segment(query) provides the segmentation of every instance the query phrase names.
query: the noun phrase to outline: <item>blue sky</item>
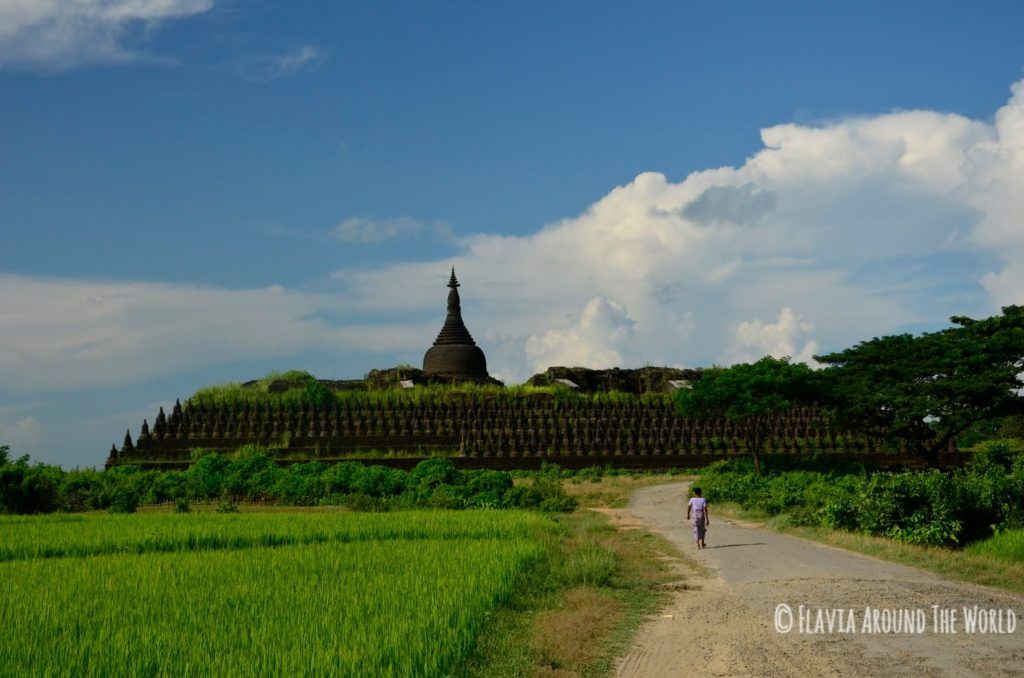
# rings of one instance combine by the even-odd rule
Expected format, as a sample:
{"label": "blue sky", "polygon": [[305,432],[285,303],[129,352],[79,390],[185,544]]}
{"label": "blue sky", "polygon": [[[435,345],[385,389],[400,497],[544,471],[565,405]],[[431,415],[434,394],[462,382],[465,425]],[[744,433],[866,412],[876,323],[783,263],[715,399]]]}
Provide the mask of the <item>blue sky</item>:
{"label": "blue sky", "polygon": [[1022,96],[1010,91],[1024,75],[1024,7],[1017,3],[642,3],[372,3],[193,0],[10,0],[0,5],[0,342],[0,441],[37,458],[69,465],[99,464],[107,447],[158,407],[211,382],[249,379],[272,369],[305,368],[325,377],[357,377],[373,367],[419,362],[443,319],[444,281],[452,263],[461,273],[467,322],[488,355],[492,372],[515,382],[550,363],[711,365],[779,353],[803,359],[876,334],[940,327],[952,313],[986,315],[1024,299]]}

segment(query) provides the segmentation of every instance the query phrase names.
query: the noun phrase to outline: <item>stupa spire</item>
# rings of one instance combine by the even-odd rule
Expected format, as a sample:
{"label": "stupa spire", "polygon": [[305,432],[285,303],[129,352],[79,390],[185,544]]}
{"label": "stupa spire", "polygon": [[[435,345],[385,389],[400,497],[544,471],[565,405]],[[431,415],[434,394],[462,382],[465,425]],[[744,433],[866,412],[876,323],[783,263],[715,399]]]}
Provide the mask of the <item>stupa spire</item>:
{"label": "stupa spire", "polygon": [[465,325],[461,315],[461,309],[460,296],[458,290],[459,285],[453,266],[450,279],[447,285],[450,289],[447,301],[447,314],[445,322],[433,345],[450,345],[454,344],[474,346],[475,342]]}

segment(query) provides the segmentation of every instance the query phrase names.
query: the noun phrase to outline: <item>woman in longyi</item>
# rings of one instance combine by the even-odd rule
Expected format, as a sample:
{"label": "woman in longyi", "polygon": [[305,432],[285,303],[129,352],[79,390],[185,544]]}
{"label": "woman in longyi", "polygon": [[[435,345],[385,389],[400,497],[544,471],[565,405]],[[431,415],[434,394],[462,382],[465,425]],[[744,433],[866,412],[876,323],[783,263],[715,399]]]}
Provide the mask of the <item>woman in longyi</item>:
{"label": "woman in longyi", "polygon": [[687,507],[687,520],[691,520],[693,532],[697,545],[698,549],[706,548],[705,541],[706,530],[709,523],[709,515],[706,501],[702,496],[702,492],[700,488],[694,487],[692,491],[694,495],[689,501]]}

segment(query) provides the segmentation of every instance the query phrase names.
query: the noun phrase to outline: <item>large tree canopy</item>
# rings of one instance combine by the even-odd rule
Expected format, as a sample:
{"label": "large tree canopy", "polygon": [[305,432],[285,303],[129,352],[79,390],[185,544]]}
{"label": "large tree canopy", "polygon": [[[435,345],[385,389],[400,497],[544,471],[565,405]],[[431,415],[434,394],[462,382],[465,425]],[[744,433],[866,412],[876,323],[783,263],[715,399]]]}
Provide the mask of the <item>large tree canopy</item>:
{"label": "large tree canopy", "polygon": [[1024,306],[1007,306],[996,316],[981,321],[959,316],[951,318],[954,327],[917,336],[902,334],[872,339],[840,352],[815,357],[829,368],[830,400],[840,421],[848,426],[868,430],[887,437],[891,442],[904,443],[932,460],[959,434],[978,422],[1024,412],[1021,374],[1024,369]]}
{"label": "large tree canopy", "polygon": [[739,364],[726,368],[712,368],[704,371],[691,388],[678,390],[675,396],[677,409],[686,416],[704,419],[722,418],[745,423],[749,426],[754,439],[748,442],[756,468],[760,474],[759,448],[762,444],[763,427],[767,417],[784,412],[799,404],[809,404],[820,400],[824,391],[823,376],[801,363],[791,363],[788,358],[779,359],[766,357],[752,364]]}

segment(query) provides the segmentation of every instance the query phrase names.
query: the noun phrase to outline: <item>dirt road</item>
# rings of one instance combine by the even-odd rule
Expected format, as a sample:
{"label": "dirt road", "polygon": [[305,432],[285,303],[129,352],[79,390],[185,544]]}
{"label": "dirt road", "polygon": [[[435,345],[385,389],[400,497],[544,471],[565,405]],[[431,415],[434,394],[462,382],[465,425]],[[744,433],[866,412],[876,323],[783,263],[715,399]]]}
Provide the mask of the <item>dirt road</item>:
{"label": "dirt road", "polygon": [[[719,519],[711,506],[706,550],[696,551],[689,525],[684,523],[687,482],[638,489],[627,508],[611,513],[621,527],[642,526],[665,537],[708,572],[694,574],[692,568],[679,564],[687,586],[674,592],[671,604],[641,629],[632,651],[620,662],[616,675],[633,677],[716,676],[1024,676],[1024,597],[980,586],[949,581],[929,573],[768,531]],[[1003,629],[1016,624],[1013,634],[966,633],[963,608],[1012,609],[1012,621],[1004,611]],[[912,615],[913,631],[884,633],[882,609]],[[956,611],[956,634],[935,632],[933,607]],[[777,606],[790,606],[793,627],[787,634],[776,630]],[[878,626],[863,627],[867,607],[879,610]],[[800,633],[800,605],[809,611],[806,632]],[[833,631],[828,633],[826,611],[844,610],[842,617],[832,612]],[[823,613],[822,633],[815,633],[818,609]],[[784,629],[790,618],[782,607],[778,619]],[[916,625],[923,619],[926,627],[918,634]]]}

